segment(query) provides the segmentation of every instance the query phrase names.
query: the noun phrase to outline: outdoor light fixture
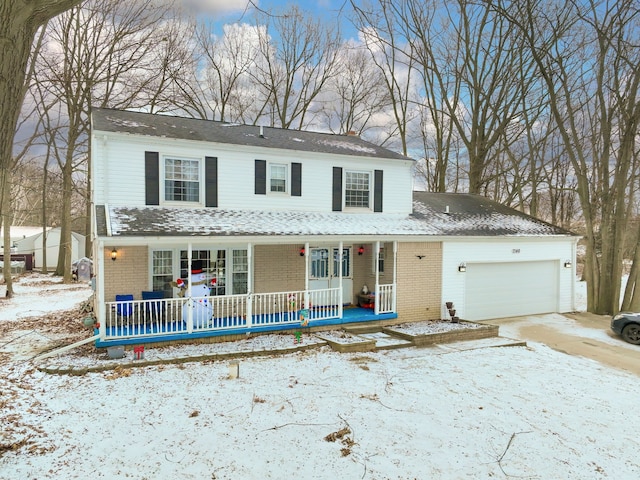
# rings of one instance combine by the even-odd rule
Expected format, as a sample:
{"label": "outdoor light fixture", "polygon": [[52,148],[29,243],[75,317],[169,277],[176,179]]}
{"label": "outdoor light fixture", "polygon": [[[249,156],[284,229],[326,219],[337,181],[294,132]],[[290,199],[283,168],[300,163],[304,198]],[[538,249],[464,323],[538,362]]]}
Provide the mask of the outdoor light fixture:
{"label": "outdoor light fixture", "polygon": [[360,246],[358,250],[358,255],[363,255],[364,251],[364,247],[362,246]]}
{"label": "outdoor light fixture", "polygon": [[115,261],[117,259],[117,255],[118,253],[116,249],[117,248],[113,248],[113,250],[111,252],[111,257],[112,261]]}
{"label": "outdoor light fixture", "polygon": [[458,271],[461,272],[466,272],[466,264],[464,263],[460,263],[460,265],[458,267]]}
{"label": "outdoor light fixture", "polygon": [[301,256],[305,256],[305,247],[301,247],[299,251],[299,255]]}
{"label": "outdoor light fixture", "polygon": [[564,267],[567,268],[571,268],[572,264],[573,263],[569,260],[566,260],[564,263]]}

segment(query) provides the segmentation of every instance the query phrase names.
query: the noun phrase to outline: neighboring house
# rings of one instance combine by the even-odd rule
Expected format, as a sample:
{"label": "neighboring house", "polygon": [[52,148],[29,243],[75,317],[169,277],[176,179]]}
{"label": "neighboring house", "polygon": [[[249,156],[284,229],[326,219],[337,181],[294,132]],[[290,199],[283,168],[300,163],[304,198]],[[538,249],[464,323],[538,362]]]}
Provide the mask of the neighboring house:
{"label": "neighboring house", "polygon": [[[43,245],[44,235],[41,228],[29,227],[34,229],[29,235],[19,239],[15,242],[17,253],[34,253],[34,268],[41,270],[44,264]],[[53,269],[57,267],[58,257],[60,246],[61,229],[59,227],[53,228],[48,227],[47,232],[46,244],[47,250],[46,254],[47,260],[47,269]],[[71,240],[71,261],[72,263],[85,256],[85,236],[72,231]],[[14,226],[11,230],[13,236]]]}
{"label": "neighboring house", "polygon": [[[99,328],[99,346],[184,339],[365,322],[381,324],[448,318],[445,302],[453,302],[459,318],[476,320],[509,316],[574,310],[576,235],[475,195],[412,192],[413,160],[355,137],[307,132],[94,108],[91,139],[94,218],[95,313]],[[179,279],[188,281],[192,272],[194,293],[206,281],[211,296],[193,295],[191,288],[181,289]]]}
{"label": "neighboring house", "polygon": [[[18,241],[21,241],[42,232],[42,227],[34,226],[12,226],[10,229],[10,241],[12,250],[16,250]],[[2,250],[4,246],[3,244],[4,234],[4,228],[0,228],[0,250]]]}

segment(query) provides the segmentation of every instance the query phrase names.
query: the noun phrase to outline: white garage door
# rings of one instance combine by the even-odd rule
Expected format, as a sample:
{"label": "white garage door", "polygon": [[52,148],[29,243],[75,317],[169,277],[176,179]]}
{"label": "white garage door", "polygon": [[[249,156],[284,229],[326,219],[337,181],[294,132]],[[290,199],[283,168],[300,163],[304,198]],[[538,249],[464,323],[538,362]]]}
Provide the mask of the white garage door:
{"label": "white garage door", "polygon": [[486,264],[467,264],[466,279],[466,302],[464,319],[473,320],[478,320],[554,312],[558,310],[558,261],[540,261],[538,262],[500,263]]}

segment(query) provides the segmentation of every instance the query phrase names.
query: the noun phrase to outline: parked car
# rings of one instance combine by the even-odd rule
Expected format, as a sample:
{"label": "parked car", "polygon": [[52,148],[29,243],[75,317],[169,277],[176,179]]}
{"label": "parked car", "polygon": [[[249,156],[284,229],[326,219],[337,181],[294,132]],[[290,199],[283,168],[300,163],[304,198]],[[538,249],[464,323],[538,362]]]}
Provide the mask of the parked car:
{"label": "parked car", "polygon": [[611,328],[616,334],[621,335],[624,340],[632,344],[639,345],[640,343],[640,313],[622,312],[613,317],[611,321]]}

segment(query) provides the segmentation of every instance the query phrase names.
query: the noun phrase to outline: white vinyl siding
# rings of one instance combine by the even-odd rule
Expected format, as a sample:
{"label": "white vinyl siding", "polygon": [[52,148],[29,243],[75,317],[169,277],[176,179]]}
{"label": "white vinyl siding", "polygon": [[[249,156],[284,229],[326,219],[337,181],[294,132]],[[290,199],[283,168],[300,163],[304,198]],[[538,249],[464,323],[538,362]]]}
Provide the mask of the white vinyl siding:
{"label": "white vinyl siding", "polygon": [[[369,171],[372,178],[374,169],[384,169],[384,192],[395,192],[384,196],[384,214],[409,214],[412,210],[412,161],[380,159],[365,157],[332,155],[280,149],[265,149],[155,137],[153,138],[128,134],[94,131],[92,141],[94,174],[93,179],[96,204],[125,205],[132,207],[145,205],[145,151],[158,151],[160,156],[160,191],[164,189],[163,163],[165,158],[203,159],[207,156],[215,156],[218,160],[218,205],[233,209],[256,209],[256,198],[253,181],[246,181],[255,177],[255,158],[264,159],[269,164],[283,164],[287,166],[287,180],[290,184],[290,163],[297,162],[302,164],[302,196],[278,195],[267,195],[260,198],[260,208],[266,210],[287,210],[317,212],[332,212],[332,166],[339,166],[346,171]],[[203,172],[201,172],[200,203],[204,200]],[[373,201],[373,191],[370,185],[370,205]],[[289,183],[286,190],[292,190]],[[186,202],[178,202],[173,205],[179,205]]]}
{"label": "white vinyl siding", "polygon": [[[551,239],[516,237],[506,238],[490,237],[449,239],[443,242],[442,277],[442,316],[447,319],[444,303],[450,301],[454,303],[458,316],[465,320],[475,320],[550,312],[565,312],[574,310],[574,296],[576,280],[573,269],[563,267],[564,260],[573,258],[576,239],[571,237]],[[465,263],[466,272],[458,272],[460,263]]]}

